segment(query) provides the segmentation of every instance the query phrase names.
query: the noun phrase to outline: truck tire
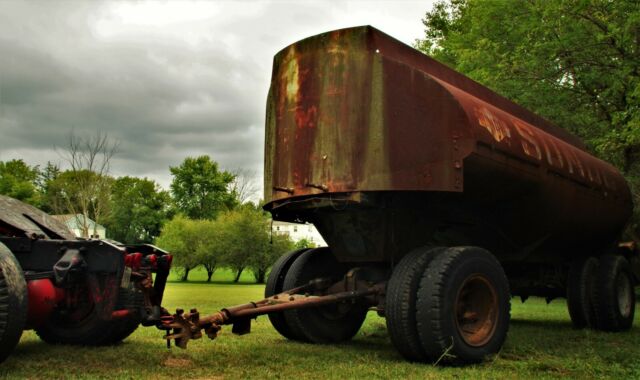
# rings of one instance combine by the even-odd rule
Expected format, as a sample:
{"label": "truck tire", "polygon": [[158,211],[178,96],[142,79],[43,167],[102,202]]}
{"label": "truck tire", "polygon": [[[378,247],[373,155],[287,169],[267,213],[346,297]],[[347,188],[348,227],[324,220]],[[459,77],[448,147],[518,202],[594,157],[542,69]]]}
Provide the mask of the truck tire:
{"label": "truck tire", "polygon": [[416,299],[421,278],[427,266],[433,258],[446,249],[442,247],[423,247],[415,250],[404,256],[394,269],[386,288],[385,312],[387,329],[393,344],[403,357],[412,361],[426,361],[426,355],[419,339],[416,324]]}
{"label": "truck tire", "polygon": [[[105,320],[99,316],[91,302],[85,302],[80,307],[73,310],[55,310],[47,321],[35,329],[36,334],[44,341],[51,344],[60,344],[94,346],[112,345],[120,342],[136,330],[140,322],[140,317],[138,313],[123,318],[112,320]],[[138,307],[142,307],[143,299],[142,295],[130,289],[120,289],[116,310],[132,306],[123,304],[123,302],[137,302]]]}
{"label": "truck tire", "polygon": [[600,330],[614,332],[627,330],[631,328],[633,322],[635,310],[635,303],[634,284],[632,275],[628,261],[623,256],[615,255],[604,255],[600,259],[595,288],[595,312],[596,328]]}
{"label": "truck tire", "polygon": [[425,271],[420,282],[416,307],[417,325],[418,334],[428,360],[437,361],[444,360],[457,363],[468,363],[481,361],[488,355],[496,353],[500,350],[507,334],[510,318],[510,297],[508,281],[500,264],[494,256],[484,249],[476,247],[454,247],[446,250],[432,260]]}
{"label": "truck tire", "polygon": [[124,340],[136,331],[140,324],[141,320],[139,311],[144,307],[144,294],[132,286],[130,289],[120,289],[118,302],[117,305],[118,309],[127,309],[134,310],[137,311],[123,318],[111,321],[113,328],[111,333],[103,344],[108,345],[116,344]]}
{"label": "truck tire", "polygon": [[569,313],[572,323],[575,328],[595,327],[595,312],[593,303],[594,293],[594,289],[598,267],[598,260],[594,257],[578,259],[571,263],[567,280],[567,304]]}
{"label": "truck tire", "polygon": [[20,340],[23,331],[26,323],[28,306],[28,297],[26,283],[21,266],[12,253],[4,244],[0,243],[0,362],[3,362],[11,353]]}
{"label": "truck tire", "polygon": [[[361,303],[357,302],[348,304],[328,305],[319,307],[288,310],[284,312],[285,319],[294,337],[303,337],[303,341],[314,343],[335,343],[349,340],[357,333],[365,319],[368,307]],[[294,261],[286,275],[283,286],[285,290],[301,286],[316,278],[330,277],[338,282],[348,270],[335,260],[328,247],[322,247],[309,250],[303,253]]]}
{"label": "truck tire", "polygon": [[[295,260],[303,253],[309,249],[305,248],[289,252],[280,257],[273,265],[269,274],[265,287],[264,297],[267,298],[280,293],[284,290],[283,287],[285,277],[289,269]],[[299,336],[295,336],[289,327],[282,312],[268,314],[268,318],[275,329],[279,333],[284,337],[291,340],[304,340],[304,337]]]}

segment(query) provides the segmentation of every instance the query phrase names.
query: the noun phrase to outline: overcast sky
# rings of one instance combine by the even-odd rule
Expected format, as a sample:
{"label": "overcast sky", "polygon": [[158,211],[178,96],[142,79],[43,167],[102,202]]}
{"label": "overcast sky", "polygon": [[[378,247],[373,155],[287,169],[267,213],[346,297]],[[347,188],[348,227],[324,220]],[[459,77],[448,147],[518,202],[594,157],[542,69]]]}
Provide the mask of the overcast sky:
{"label": "overcast sky", "polygon": [[433,1],[325,1],[145,2],[13,2],[2,0],[0,4],[0,161],[20,157],[30,164],[64,163],[53,147],[63,147],[71,131],[86,136],[101,131],[120,141],[120,151],[112,165],[113,175],[133,175],[154,179],[167,189],[171,179],[168,167],[178,165],[185,157],[207,154],[227,169],[248,169],[256,172],[256,183],[262,185],[262,172],[265,106],[273,55],[282,48],[304,37],[339,28],[369,24],[408,44],[423,35],[422,18]]}

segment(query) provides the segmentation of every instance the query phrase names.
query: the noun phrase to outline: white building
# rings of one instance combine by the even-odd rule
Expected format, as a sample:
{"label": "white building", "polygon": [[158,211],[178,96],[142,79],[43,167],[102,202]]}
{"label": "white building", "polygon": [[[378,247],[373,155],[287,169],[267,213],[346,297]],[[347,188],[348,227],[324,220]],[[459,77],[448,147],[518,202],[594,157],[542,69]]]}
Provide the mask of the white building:
{"label": "white building", "polygon": [[[85,223],[84,222],[84,215],[80,214],[66,214],[64,215],[52,215],[53,217],[66,224],[69,229],[74,233],[76,237],[83,238],[82,227]],[[106,228],[103,226],[88,218],[87,217],[88,234],[90,238],[99,239],[105,239],[106,235]]]}
{"label": "white building", "polygon": [[276,234],[287,235],[295,242],[305,239],[318,247],[321,246],[328,246],[313,224],[305,224],[293,223],[278,221],[274,221],[272,229],[273,233]]}

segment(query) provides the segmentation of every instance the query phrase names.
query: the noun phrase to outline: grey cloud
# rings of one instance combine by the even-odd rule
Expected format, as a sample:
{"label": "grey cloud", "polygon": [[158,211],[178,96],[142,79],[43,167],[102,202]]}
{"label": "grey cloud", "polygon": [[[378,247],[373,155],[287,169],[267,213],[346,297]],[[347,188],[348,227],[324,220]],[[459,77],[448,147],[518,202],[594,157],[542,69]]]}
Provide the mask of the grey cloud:
{"label": "grey cloud", "polygon": [[[306,36],[332,29],[334,19],[348,20],[345,6],[327,2],[214,2],[219,8],[209,16],[160,26],[127,24],[109,9],[127,3],[81,2],[4,2],[0,4],[0,160],[5,160],[16,154],[33,164],[45,164],[47,160],[61,162],[53,147],[63,147],[72,129],[79,134],[92,134],[99,130],[120,142],[120,152],[113,162],[113,173],[149,176],[168,186],[168,166],[178,164],[188,155],[209,154],[225,168],[244,168],[260,171],[262,167],[264,111],[273,55],[288,44]],[[163,7],[163,3],[136,3],[131,4]]]}

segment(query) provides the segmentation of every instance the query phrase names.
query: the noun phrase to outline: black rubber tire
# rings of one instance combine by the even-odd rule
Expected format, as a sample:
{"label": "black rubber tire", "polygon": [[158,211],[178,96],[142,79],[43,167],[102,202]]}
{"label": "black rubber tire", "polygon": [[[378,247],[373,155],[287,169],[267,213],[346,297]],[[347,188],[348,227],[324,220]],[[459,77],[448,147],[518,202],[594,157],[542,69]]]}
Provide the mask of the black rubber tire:
{"label": "black rubber tire", "polygon": [[434,257],[447,249],[443,247],[422,247],[411,252],[403,257],[394,269],[386,288],[385,312],[387,329],[392,343],[404,358],[413,361],[426,361],[426,355],[419,339],[416,324],[416,300],[420,281],[425,270]]}
{"label": "black rubber tire", "polygon": [[140,291],[131,286],[130,289],[120,289],[119,298],[117,304],[118,309],[126,309],[135,310],[135,312],[126,317],[112,321],[113,329],[108,339],[105,340],[104,345],[109,345],[116,344],[121,342],[135,332],[141,323],[140,312],[143,307],[144,309],[144,294]]}
{"label": "black rubber tire", "polygon": [[[265,287],[264,297],[267,298],[280,293],[284,290],[283,287],[284,281],[286,274],[293,263],[300,255],[310,249],[304,248],[289,252],[280,257],[273,265],[269,274]],[[295,336],[289,327],[282,312],[268,314],[268,318],[275,329],[279,333],[284,337],[291,340],[304,340],[304,337],[300,336]]]}
{"label": "black rubber tire", "polygon": [[[632,327],[635,311],[635,303],[636,299],[634,289],[634,284],[632,275],[628,261],[623,256],[617,255],[604,255],[600,259],[595,290],[594,304],[596,321],[596,329],[604,331],[615,332],[628,330]],[[626,298],[619,285],[627,287]]]}
{"label": "black rubber tire", "polygon": [[594,289],[598,268],[598,260],[594,257],[588,257],[575,260],[570,267],[567,280],[567,304],[569,313],[572,323],[575,328],[589,328],[595,326],[594,293]]}
{"label": "black rubber tire", "polygon": [[28,295],[26,283],[21,266],[12,253],[4,244],[0,243],[0,362],[3,362],[12,352],[20,339],[26,323],[28,308]]}
{"label": "black rubber tire", "polygon": [[[288,310],[284,312],[285,319],[293,335],[303,337],[305,342],[316,343],[335,343],[349,340],[357,333],[365,319],[368,307],[361,303],[354,303],[349,305],[329,305],[320,307]],[[294,261],[286,275],[283,286],[285,290],[301,286],[316,278],[329,277],[336,281],[341,280],[348,270],[336,260],[327,247],[322,247],[309,250],[303,253]]]}
{"label": "black rubber tire", "polygon": [[[453,247],[446,250],[433,259],[425,271],[420,282],[416,307],[417,327],[419,337],[428,360],[438,362],[443,361],[462,364],[482,361],[486,356],[497,353],[504,343],[508,331],[510,318],[510,297],[508,281],[500,264],[492,254],[482,248],[474,247]],[[488,309],[497,314],[485,341],[477,345],[468,344],[457,327],[458,323],[456,302],[463,286],[474,279],[482,279],[494,292],[495,306]]]}
{"label": "black rubber tire", "polygon": [[[60,344],[94,346],[103,346],[117,344],[134,332],[141,322],[139,313],[115,320],[104,320],[100,318],[95,309],[91,309],[81,320],[75,321],[70,320],[64,313],[55,310],[45,323],[35,329],[36,334],[44,341],[51,344]],[[141,293],[132,289],[119,289],[118,300],[116,304],[116,309],[131,308],[136,308],[142,307],[143,297]]]}

